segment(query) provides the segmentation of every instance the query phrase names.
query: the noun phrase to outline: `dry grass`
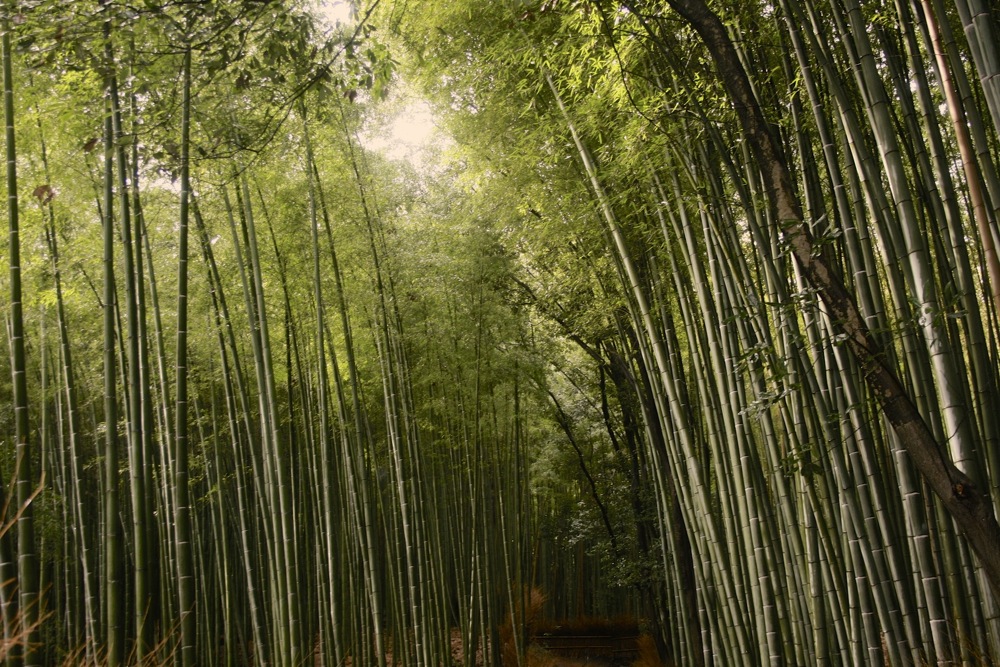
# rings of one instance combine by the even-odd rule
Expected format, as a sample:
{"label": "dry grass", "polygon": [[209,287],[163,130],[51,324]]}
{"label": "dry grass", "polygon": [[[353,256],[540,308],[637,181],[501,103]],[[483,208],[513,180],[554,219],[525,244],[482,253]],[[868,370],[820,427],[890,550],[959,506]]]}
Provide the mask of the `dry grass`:
{"label": "dry grass", "polygon": [[524,667],[584,667],[582,666],[594,667],[594,663],[583,660],[554,655],[545,649],[533,644],[526,650]]}
{"label": "dry grass", "polygon": [[644,634],[639,636],[637,642],[639,654],[637,659],[632,663],[632,667],[666,667],[659,655],[655,639],[650,634]]}
{"label": "dry grass", "polygon": [[543,636],[554,637],[576,637],[585,636],[619,638],[626,641],[636,636],[637,655],[632,667],[667,667],[660,659],[655,640],[648,634],[640,635],[638,621],[633,617],[624,616],[612,619],[588,617],[558,621],[542,619],[542,611],[547,598],[538,587],[525,588],[523,610],[517,609],[507,614],[499,629],[502,663],[504,667],[581,667],[585,665],[610,664],[612,659],[589,656],[573,657],[544,648],[536,639]]}
{"label": "dry grass", "polygon": [[567,636],[576,635],[598,635],[616,637],[630,637],[639,635],[639,623],[635,618],[626,615],[611,619],[592,617],[582,617],[574,619],[555,621],[548,620],[540,621],[536,624],[535,635]]}
{"label": "dry grass", "polygon": [[523,594],[524,605],[515,604],[515,608],[507,613],[503,622],[498,629],[499,637],[501,644],[501,656],[503,667],[518,667],[520,663],[519,655],[522,650],[527,647],[530,638],[535,636],[538,625],[541,621],[542,610],[547,599],[546,595],[537,587],[525,588]]}

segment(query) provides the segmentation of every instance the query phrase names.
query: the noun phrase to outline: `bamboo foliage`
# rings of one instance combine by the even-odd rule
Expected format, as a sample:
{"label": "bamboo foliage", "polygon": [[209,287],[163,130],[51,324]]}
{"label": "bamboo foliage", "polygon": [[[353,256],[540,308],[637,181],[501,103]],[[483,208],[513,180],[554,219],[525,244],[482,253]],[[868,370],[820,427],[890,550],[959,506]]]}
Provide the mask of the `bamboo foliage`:
{"label": "bamboo foliage", "polygon": [[[555,10],[546,4],[507,11],[517,28],[507,36],[489,35],[446,11],[414,25],[441,25],[454,42],[430,50],[451,68],[450,50],[475,39],[492,46],[465,72],[490,71],[510,104],[480,87],[475,107],[526,105],[543,129],[523,130],[527,142],[547,134],[568,143],[605,231],[638,345],[635,372],[650,376],[651,408],[644,410],[650,456],[663,469],[657,477],[661,526],[670,522],[671,477],[679,478],[681,518],[692,538],[698,588],[689,614],[707,609],[703,655],[696,657],[691,640],[676,637],[678,661],[833,663],[884,661],[899,663],[968,659],[973,646],[996,650],[995,595],[987,579],[969,575],[993,558],[995,510],[992,413],[985,398],[998,370],[989,348],[995,312],[989,300],[992,234],[979,180],[991,171],[990,152],[955,148],[934,104],[935,82],[945,80],[965,47],[950,39],[951,62],[924,5],[898,3],[883,8],[899,21],[873,20],[868,9],[849,3],[786,3],[761,17],[732,10],[712,39],[735,35],[739,46],[726,66],[750,71],[749,91],[735,109],[749,109],[746,99],[760,99],[775,126],[747,130],[765,136],[780,128],[783,144],[769,154],[794,165],[786,202],[801,198],[808,233],[788,226],[790,211],[764,204],[777,190],[765,161],[739,141],[710,91],[690,80],[692,42],[663,3],[589,3],[585,11]],[[913,405],[910,415],[926,424],[927,455],[915,455],[914,436],[898,431],[899,417],[880,418],[865,380],[874,372],[865,357],[877,342]],[[957,538],[941,505],[927,501],[929,460],[945,463],[937,492],[949,505],[973,483],[972,504],[985,523]],[[853,359],[842,327],[852,319],[813,272],[822,263],[827,276],[843,276],[872,335]],[[966,195],[943,162],[961,151],[972,186]],[[982,111],[972,97],[953,94],[952,129],[964,105]],[[555,318],[583,339],[600,331]],[[792,46],[786,59],[766,45],[784,40]],[[957,142],[993,141],[979,131],[974,141],[958,127]],[[667,565],[668,587],[681,588],[679,573]],[[672,625],[683,628],[683,603],[672,610]],[[654,431],[666,434],[667,451],[656,449]],[[534,76],[547,94],[524,84]],[[533,277],[534,291],[547,289],[542,278]],[[969,246],[970,225],[980,242]],[[839,30],[834,42],[820,36]],[[741,39],[766,32],[768,39]]]}
{"label": "bamboo foliage", "polygon": [[[8,314],[11,414],[2,421],[17,447],[0,457],[18,530],[0,534],[1,603],[6,640],[30,627],[29,644],[10,661],[100,664],[533,664],[535,616],[638,614],[675,664],[977,664],[1000,656],[1000,610],[997,599],[998,425],[995,409],[999,296],[996,27],[986,3],[810,1],[723,8],[696,0],[467,3],[371,6],[352,24],[324,32],[298,7],[239,2],[138,9],[110,1],[50,5],[56,37],[33,8],[3,16],[10,286]],[[372,148],[392,67],[400,67],[433,104],[455,140],[400,163]],[[16,196],[22,175],[38,180],[36,216]],[[371,21],[393,35],[391,56]]]}

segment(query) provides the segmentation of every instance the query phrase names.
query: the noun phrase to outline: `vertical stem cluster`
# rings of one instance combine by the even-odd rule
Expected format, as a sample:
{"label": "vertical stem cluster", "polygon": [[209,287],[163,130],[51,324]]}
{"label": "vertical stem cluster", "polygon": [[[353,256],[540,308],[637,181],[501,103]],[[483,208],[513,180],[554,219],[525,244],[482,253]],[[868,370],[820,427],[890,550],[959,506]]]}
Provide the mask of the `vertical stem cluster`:
{"label": "vertical stem cluster", "polygon": [[39,654],[37,650],[39,610],[40,606],[38,586],[39,575],[34,533],[32,500],[35,483],[32,477],[29,411],[21,273],[19,213],[18,208],[17,152],[15,138],[14,98],[10,18],[5,17],[2,27],[2,52],[6,171],[9,229],[10,314],[8,327],[11,350],[14,422],[17,518],[17,588],[19,601],[16,633],[22,634],[26,643],[23,658],[25,665],[38,665]]}

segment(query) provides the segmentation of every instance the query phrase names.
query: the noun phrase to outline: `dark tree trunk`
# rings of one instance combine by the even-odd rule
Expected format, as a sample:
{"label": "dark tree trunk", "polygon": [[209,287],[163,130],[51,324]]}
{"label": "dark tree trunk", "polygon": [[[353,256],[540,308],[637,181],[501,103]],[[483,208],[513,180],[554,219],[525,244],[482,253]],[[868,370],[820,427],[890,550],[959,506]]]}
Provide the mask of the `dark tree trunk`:
{"label": "dark tree trunk", "polygon": [[751,147],[785,237],[809,283],[818,290],[835,326],[845,334],[847,344],[863,370],[867,385],[924,479],[938,496],[979,558],[996,600],[1000,601],[1000,529],[986,491],[975,487],[971,479],[954,465],[937,441],[864,322],[857,307],[843,282],[816,247],[804,222],[800,203],[792,185],[791,176],[779,145],[764,117],[744,68],[722,21],[702,0],[668,0],[669,4],[697,31],[709,50]]}

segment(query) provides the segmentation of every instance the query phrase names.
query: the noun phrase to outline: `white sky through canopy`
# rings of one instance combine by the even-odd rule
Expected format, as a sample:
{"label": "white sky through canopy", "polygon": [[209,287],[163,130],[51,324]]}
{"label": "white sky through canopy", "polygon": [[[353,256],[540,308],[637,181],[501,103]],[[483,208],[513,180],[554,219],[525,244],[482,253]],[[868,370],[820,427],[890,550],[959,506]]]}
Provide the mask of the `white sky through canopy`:
{"label": "white sky through canopy", "polygon": [[349,24],[352,20],[350,3],[345,0],[320,0],[317,4],[318,9],[321,16],[328,20],[331,26],[336,26],[338,23],[343,24]]}
{"label": "white sky through canopy", "polygon": [[[426,101],[415,96],[403,86],[399,86],[397,82],[393,87],[390,104],[394,111],[387,117],[369,124],[360,137],[365,147],[378,152],[391,159],[406,161],[417,167],[426,166],[431,148],[447,146],[450,142],[445,134],[437,129],[432,109]],[[317,15],[332,28],[353,23],[357,18],[352,11],[351,3],[346,0],[316,0]]]}
{"label": "white sky through canopy", "polygon": [[428,149],[436,145],[441,145],[447,142],[446,138],[437,128],[434,121],[434,115],[429,104],[422,99],[406,96],[396,112],[389,118],[364,132],[362,140],[366,147],[381,153],[391,159],[408,161],[416,167],[426,160]]}

